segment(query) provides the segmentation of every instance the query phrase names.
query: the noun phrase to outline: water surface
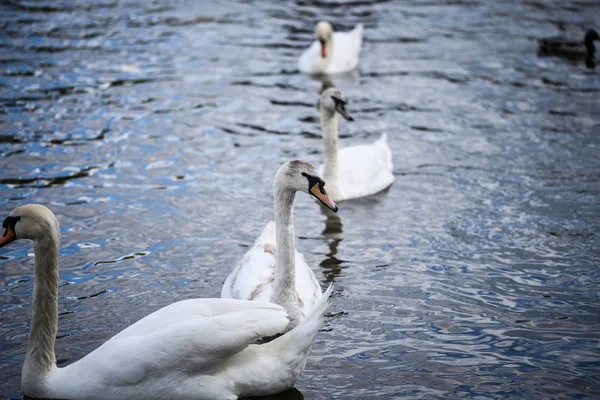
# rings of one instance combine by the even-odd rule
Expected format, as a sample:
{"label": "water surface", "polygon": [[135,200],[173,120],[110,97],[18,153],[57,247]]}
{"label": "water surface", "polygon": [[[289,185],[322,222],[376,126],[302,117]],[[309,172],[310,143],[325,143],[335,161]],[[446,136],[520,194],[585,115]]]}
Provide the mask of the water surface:
{"label": "water surface", "polygon": [[[342,146],[374,141],[386,131],[394,158],[395,185],[374,197],[341,203],[338,218],[325,215],[308,196],[298,195],[295,208],[297,245],[323,285],[335,281],[333,304],[296,390],[279,398],[331,399],[435,398],[596,398],[600,396],[599,244],[600,220],[600,74],[580,62],[536,56],[536,38],[561,33],[577,37],[600,20],[598,1],[491,1],[475,0],[265,2],[245,1],[201,2],[156,0],[151,2],[89,0],[84,2],[7,1],[0,4],[0,209],[3,218],[18,205],[34,202],[47,205],[57,214],[62,229],[59,333],[56,348],[59,366],[75,361],[139,318],[173,301],[196,297],[217,297],[227,275],[272,216],[272,180],[277,167],[292,157],[319,163],[323,159],[316,102],[323,82],[297,72],[296,58],[311,41],[315,22],[328,18],[338,30],[348,30],[361,21],[366,27],[359,71],[331,79],[344,92],[355,123],[341,122]],[[0,397],[20,398],[20,370],[25,353],[32,300],[33,261],[31,244],[19,243],[5,247],[0,254]]]}

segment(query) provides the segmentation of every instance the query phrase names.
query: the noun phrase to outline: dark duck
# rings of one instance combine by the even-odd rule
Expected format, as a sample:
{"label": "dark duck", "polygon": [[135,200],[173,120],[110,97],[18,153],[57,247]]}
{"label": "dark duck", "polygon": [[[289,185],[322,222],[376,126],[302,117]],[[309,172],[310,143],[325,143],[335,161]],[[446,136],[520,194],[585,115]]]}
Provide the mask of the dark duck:
{"label": "dark duck", "polygon": [[595,48],[594,41],[600,40],[600,37],[597,31],[591,29],[586,32],[583,41],[569,40],[562,37],[556,37],[539,39],[539,55],[559,56],[571,59],[585,59],[586,66],[589,68],[595,68]]}

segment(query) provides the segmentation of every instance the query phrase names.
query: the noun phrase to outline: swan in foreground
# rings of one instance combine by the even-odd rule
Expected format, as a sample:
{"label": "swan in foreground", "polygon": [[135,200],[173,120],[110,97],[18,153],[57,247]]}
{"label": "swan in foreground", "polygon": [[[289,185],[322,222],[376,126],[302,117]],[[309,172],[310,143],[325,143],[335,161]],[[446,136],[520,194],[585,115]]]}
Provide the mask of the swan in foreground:
{"label": "swan in foreground", "polygon": [[304,256],[296,250],[294,242],[293,207],[296,192],[304,192],[310,194],[331,210],[337,213],[338,207],[329,197],[324,188],[325,183],[320,177],[312,164],[299,160],[295,160],[286,163],[277,170],[274,183],[275,220],[268,223],[254,245],[243,257],[226,280],[222,289],[221,297],[274,303],[284,306],[291,320],[288,329],[295,326],[307,316],[314,307],[322,301],[321,288],[313,272],[304,260]]}
{"label": "swan in foreground", "polygon": [[258,339],[279,334],[289,325],[289,318],[282,306],[267,303],[222,299],[195,299],[176,302],[149,315],[119,333],[82,359],[63,368],[56,367],[54,348],[58,322],[58,266],[60,234],[58,221],[50,210],[40,205],[24,205],[14,210],[3,222],[5,233],[0,239],[0,248],[17,239],[30,239],[34,241],[35,263],[35,279],[33,295],[33,314],[26,356],[22,371],[22,387],[25,394],[37,398],[85,399],[236,399],[241,396],[267,395],[277,393],[292,387],[304,367],[308,353],[328,307],[327,299],[331,291],[325,293],[304,321],[294,329],[265,344],[250,344]]}
{"label": "swan in foreground", "polygon": [[307,74],[332,74],[341,73],[353,70],[359,64],[359,54],[362,46],[363,24],[357,24],[353,30],[348,32],[334,32],[330,22],[322,21],[316,25],[315,32],[317,40],[307,49],[303,53],[299,59],[298,63],[298,67],[301,72]]}
{"label": "swan in foreground", "polygon": [[562,37],[556,37],[540,39],[538,40],[539,46],[539,55],[549,55],[560,56],[573,59],[585,59],[586,65],[589,68],[594,68],[595,64],[594,60],[595,56],[595,48],[594,41],[600,40],[600,36],[597,31],[591,29],[586,32],[583,41],[569,40]]}
{"label": "swan in foreground", "polygon": [[320,117],[325,157],[324,164],[320,166],[319,172],[328,184],[328,191],[333,201],[342,201],[372,195],[387,188],[394,182],[392,158],[391,151],[387,143],[387,137],[385,133],[376,142],[366,145],[360,145],[348,147],[338,150],[338,121],[336,112],[349,121],[354,121],[346,109],[346,102],[342,92],[336,88],[329,88],[322,93],[319,102]]}

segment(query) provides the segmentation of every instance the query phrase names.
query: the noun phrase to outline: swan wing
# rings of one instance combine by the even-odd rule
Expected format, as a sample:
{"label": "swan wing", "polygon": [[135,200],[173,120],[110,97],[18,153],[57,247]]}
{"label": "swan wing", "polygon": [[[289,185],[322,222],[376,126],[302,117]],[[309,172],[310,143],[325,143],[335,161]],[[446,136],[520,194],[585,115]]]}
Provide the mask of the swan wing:
{"label": "swan wing", "polygon": [[[228,298],[269,302],[272,293],[276,267],[276,257],[275,224],[272,220],[266,226],[254,245],[241,259],[226,280],[221,292],[221,298]],[[304,315],[312,309],[315,303],[322,295],[320,286],[314,273],[305,261],[302,254],[295,250],[295,271],[296,289],[300,304],[301,310]]]}
{"label": "swan wing", "polygon": [[341,201],[371,195],[387,188],[394,182],[392,157],[390,148],[387,143],[387,138],[385,133],[379,140],[372,144],[347,147],[338,151],[338,180],[337,184],[339,192],[343,198],[333,200]]}
{"label": "swan wing", "polygon": [[295,255],[295,263],[296,267],[295,271],[296,289],[300,306],[301,312],[305,316],[313,309],[316,303],[322,296],[321,287],[314,273],[305,260],[303,254],[302,254],[296,250]]}
{"label": "swan wing", "polygon": [[[252,345],[242,352],[237,354],[228,365],[227,370],[223,371],[222,377],[229,381],[236,382],[244,396],[258,396],[267,393],[279,393],[294,386],[303,370],[314,340],[324,322],[324,315],[329,306],[329,297],[333,286],[328,289],[318,300],[299,325],[290,331],[267,343],[257,346]],[[252,371],[251,382],[247,382],[250,376],[248,371]]]}
{"label": "swan wing", "polygon": [[241,302],[233,300],[217,299],[206,299],[202,298],[185,300],[168,305],[145,317],[120,332],[111,339],[122,339],[122,338],[143,336],[150,332],[156,331],[158,327],[166,327],[172,325],[177,325],[186,319],[195,320],[223,315],[227,315],[234,312],[242,311],[246,309],[250,312],[254,309],[254,305],[249,302]]}
{"label": "swan wing", "polygon": [[566,40],[563,38],[549,38],[538,40],[539,46],[539,50],[540,54],[545,55],[553,55],[576,56],[583,56],[587,54],[587,50],[583,43],[578,41]]}
{"label": "swan wing", "polygon": [[245,253],[241,260],[237,263],[232,272],[227,278],[223,286],[221,293],[221,298],[230,298],[242,300],[250,300],[269,301],[275,276],[275,267],[276,263],[275,256],[276,247],[275,242],[275,223],[271,220],[265,227],[252,248]]}
{"label": "swan wing", "polygon": [[346,32],[335,32],[333,37],[334,43],[333,55],[330,63],[327,68],[327,73],[339,73],[353,70],[359,64],[359,55],[362,47],[363,25],[359,23],[352,31]]}
{"label": "swan wing", "polygon": [[[281,307],[272,304],[222,299],[200,299],[182,302],[189,313],[175,321],[171,318],[164,319],[173,308],[168,306],[134,324],[128,334],[115,336],[83,359],[65,368],[65,372],[77,372],[78,378],[85,378],[89,372],[89,383],[103,388],[124,386],[143,385],[146,380],[153,380],[157,377],[183,371],[189,376],[209,374],[216,368],[223,366],[231,357],[247,348],[252,342],[263,337],[272,336],[284,330],[289,322],[285,312]],[[200,307],[200,313],[196,312],[196,307]]]}
{"label": "swan wing", "polygon": [[298,69],[303,73],[308,74],[312,74],[319,73],[319,65],[318,61],[320,57],[320,46],[319,42],[315,40],[307,49],[303,52],[298,61]]}

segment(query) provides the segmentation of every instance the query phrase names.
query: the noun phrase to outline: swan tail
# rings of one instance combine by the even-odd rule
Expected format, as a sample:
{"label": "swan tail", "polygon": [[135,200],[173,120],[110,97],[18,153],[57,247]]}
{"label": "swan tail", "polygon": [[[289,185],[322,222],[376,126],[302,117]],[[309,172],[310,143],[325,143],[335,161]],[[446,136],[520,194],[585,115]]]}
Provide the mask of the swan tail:
{"label": "swan tail", "polygon": [[352,32],[356,39],[355,40],[356,46],[357,56],[358,58],[358,53],[360,52],[362,45],[363,36],[364,26],[361,22],[355,26],[355,27]]}
{"label": "swan tail", "polygon": [[275,340],[280,340],[285,341],[284,346],[285,350],[282,355],[283,361],[289,364],[295,362],[305,362],[313,342],[319,330],[324,325],[324,316],[330,306],[329,299],[333,289],[333,284],[331,284],[302,322],[297,326],[286,334]]}
{"label": "swan tail", "polygon": [[270,243],[274,244],[275,242],[275,221],[271,221],[266,224],[266,225],[259,237],[257,238],[256,243],[257,244],[265,244]]}
{"label": "swan tail", "polygon": [[375,142],[375,145],[379,146],[383,155],[383,159],[385,160],[385,167],[386,165],[387,170],[391,171],[393,170],[393,166],[392,157],[391,151],[387,142],[387,133],[383,133],[379,139]]}
{"label": "swan tail", "polygon": [[362,23],[358,23],[353,30],[356,34],[361,36],[362,37],[364,29],[364,25]]}

